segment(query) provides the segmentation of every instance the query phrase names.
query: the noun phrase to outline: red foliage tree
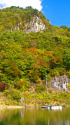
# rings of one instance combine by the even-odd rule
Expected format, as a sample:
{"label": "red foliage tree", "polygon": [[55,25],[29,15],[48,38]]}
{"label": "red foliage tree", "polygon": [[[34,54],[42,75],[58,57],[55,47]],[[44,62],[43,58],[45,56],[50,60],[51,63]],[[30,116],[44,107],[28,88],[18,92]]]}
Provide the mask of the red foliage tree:
{"label": "red foliage tree", "polygon": [[6,83],[5,82],[3,83],[0,82],[0,89],[1,91],[5,90],[6,86]]}

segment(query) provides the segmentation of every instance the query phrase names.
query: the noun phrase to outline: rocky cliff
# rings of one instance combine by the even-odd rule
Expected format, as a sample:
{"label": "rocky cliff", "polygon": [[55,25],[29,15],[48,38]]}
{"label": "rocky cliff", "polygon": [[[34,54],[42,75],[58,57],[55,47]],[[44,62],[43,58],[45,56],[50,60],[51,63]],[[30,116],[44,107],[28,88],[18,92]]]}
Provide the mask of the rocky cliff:
{"label": "rocky cliff", "polygon": [[70,81],[70,80],[66,75],[62,75],[62,76],[55,77],[51,80],[51,84],[53,88],[59,91],[68,91],[67,85]]}
{"label": "rocky cliff", "polygon": [[45,29],[45,25],[39,17],[35,16],[34,16],[32,21],[30,21],[30,22],[25,24],[27,34],[28,33],[32,32],[36,32],[43,31]]}
{"label": "rocky cliff", "polygon": [[[40,17],[36,16],[34,16],[32,20],[28,22],[26,22],[23,26],[23,22],[18,23],[14,28],[14,29],[19,30],[20,30],[21,24],[22,26],[23,31],[27,32],[25,33],[36,32],[40,32],[38,31],[42,32],[45,28],[46,27],[44,23],[43,22]],[[12,27],[11,30],[12,32]]]}

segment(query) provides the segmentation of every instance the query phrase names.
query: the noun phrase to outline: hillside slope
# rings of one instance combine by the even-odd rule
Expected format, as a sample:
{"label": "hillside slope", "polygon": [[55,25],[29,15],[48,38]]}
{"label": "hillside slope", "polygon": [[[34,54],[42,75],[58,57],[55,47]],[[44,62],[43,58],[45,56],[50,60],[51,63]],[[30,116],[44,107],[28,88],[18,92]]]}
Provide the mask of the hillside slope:
{"label": "hillside slope", "polygon": [[[5,88],[5,92],[6,96],[8,94],[10,98],[13,92],[13,94],[14,94],[12,98],[20,98],[20,93],[21,93],[28,90],[33,86],[34,91],[37,92],[41,92],[46,90],[45,83],[45,78],[47,74],[48,88],[50,85],[50,81],[52,77],[61,75],[65,75],[66,74],[69,78],[70,76],[70,28],[65,26],[60,27],[54,26],[52,26],[42,13],[37,10],[30,7],[24,9],[17,7],[9,7],[11,8],[7,8],[0,10],[0,91],[3,91]],[[43,26],[41,27],[35,27],[38,21],[39,25],[36,26]],[[34,29],[32,31],[32,29],[34,25]],[[39,21],[35,19],[39,19],[40,23]],[[37,22],[34,21],[36,20]],[[38,30],[36,29],[39,28]],[[31,32],[34,31],[36,32]],[[6,87],[5,85],[6,83]],[[17,92],[17,96],[16,94]]]}

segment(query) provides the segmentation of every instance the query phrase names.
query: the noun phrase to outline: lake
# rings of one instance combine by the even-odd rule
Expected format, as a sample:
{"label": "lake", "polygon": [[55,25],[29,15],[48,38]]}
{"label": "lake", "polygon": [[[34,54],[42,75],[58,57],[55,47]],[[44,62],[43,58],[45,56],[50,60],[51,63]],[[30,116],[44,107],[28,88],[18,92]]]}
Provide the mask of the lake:
{"label": "lake", "polygon": [[58,111],[49,110],[45,109],[37,108],[39,109],[32,108],[28,108],[30,109],[0,109],[0,125],[70,125],[70,109],[64,108],[61,112],[60,110]]}

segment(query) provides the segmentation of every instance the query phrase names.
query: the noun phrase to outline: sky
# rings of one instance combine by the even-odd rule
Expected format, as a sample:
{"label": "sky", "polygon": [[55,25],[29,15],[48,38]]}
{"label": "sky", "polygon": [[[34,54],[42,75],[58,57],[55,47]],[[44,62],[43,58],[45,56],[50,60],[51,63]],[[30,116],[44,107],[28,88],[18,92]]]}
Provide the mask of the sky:
{"label": "sky", "polygon": [[24,8],[28,6],[32,6],[34,8],[39,9],[37,10],[42,11],[43,14],[45,15],[46,19],[49,19],[50,23],[55,26],[63,26],[64,25],[70,27],[70,0],[0,0],[0,9],[12,6],[16,6],[23,7]]}

